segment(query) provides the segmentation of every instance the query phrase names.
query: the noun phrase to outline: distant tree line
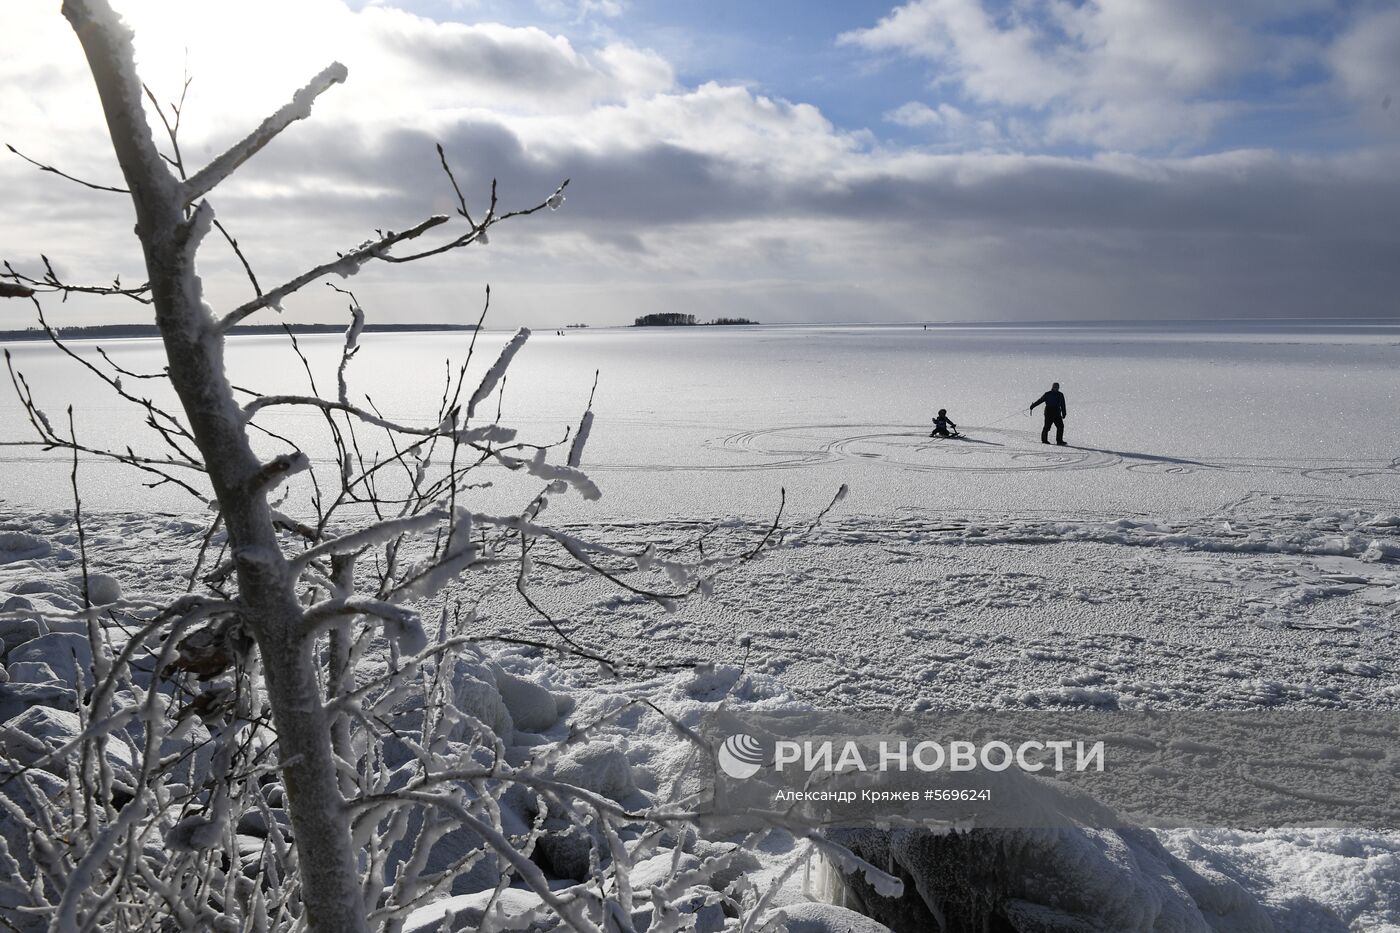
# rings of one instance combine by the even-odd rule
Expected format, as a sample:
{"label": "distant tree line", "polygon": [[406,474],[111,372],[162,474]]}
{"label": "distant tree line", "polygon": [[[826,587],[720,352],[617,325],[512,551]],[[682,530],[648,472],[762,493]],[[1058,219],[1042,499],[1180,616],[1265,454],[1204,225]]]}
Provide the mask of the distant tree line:
{"label": "distant tree line", "polygon": [[[647,314],[636,318],[633,326],[639,327],[656,326],[694,326],[699,324],[693,314],[668,312]],[[752,325],[760,322],[744,318],[735,318],[721,317],[705,323],[711,325]]]}
{"label": "distant tree line", "polygon": [[634,326],[640,327],[653,326],[691,326],[697,323],[694,314],[670,313],[653,313],[637,317],[634,322]]}

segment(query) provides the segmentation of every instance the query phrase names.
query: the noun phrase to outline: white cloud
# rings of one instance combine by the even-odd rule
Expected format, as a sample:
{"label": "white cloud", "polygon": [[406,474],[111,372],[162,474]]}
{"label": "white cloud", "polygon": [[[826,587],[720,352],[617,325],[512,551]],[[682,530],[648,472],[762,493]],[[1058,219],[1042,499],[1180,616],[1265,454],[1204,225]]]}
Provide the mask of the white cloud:
{"label": "white cloud", "polygon": [[940,105],[939,109],[932,108],[922,102],[910,101],[883,115],[886,121],[910,128],[936,126],[944,125],[947,121],[947,116],[939,111],[951,105]]}
{"label": "white cloud", "polygon": [[571,18],[577,22],[594,17],[614,19],[625,13],[626,5],[618,0],[536,0],[536,6],[548,15],[561,18]]}
{"label": "white cloud", "polygon": [[616,0],[580,0],[579,7],[579,17],[587,17],[591,15],[596,15],[611,18],[621,17],[625,9],[624,5]]}
{"label": "white cloud", "polygon": [[936,108],[918,101],[910,101],[884,114],[884,118],[887,122],[913,129],[923,129],[935,134],[948,145],[969,145],[978,144],[989,146],[1001,141],[1004,135],[993,120],[976,118],[955,106],[947,103],[939,103]]}
{"label": "white cloud", "polygon": [[[396,8],[371,6],[355,12],[339,0],[242,0],[237,4],[200,0],[145,0],[117,5],[136,33],[137,58],[144,78],[163,99],[175,96],[187,66],[194,79],[184,128],[187,141],[227,140],[241,122],[261,118],[332,59],[349,66],[353,92],[328,94],[317,105],[322,117],[365,123],[477,108],[500,112],[583,111],[598,103],[649,96],[672,88],[675,79],[668,64],[654,53],[616,42],[581,51],[564,38],[537,29],[485,24],[440,23]],[[66,23],[51,4],[24,3],[6,11],[8,31],[27,40],[8,44],[0,63],[0,126],[9,135],[26,126],[52,131],[94,127],[95,104],[78,45]]]}
{"label": "white cloud", "polygon": [[1374,106],[1389,96],[1393,99],[1400,98],[1400,6],[1365,12],[1358,16],[1337,38],[1329,50],[1328,59],[1344,92],[1355,99]]}
{"label": "white cloud", "polygon": [[527,144],[551,150],[582,145],[594,152],[631,152],[664,145],[722,160],[740,171],[759,170],[803,177],[834,167],[861,149],[863,137],[837,130],[815,106],[758,95],[744,87],[708,82],[692,90],[597,107],[583,120],[566,115],[514,121],[511,126]]}
{"label": "white cloud", "polygon": [[1077,4],[1054,0],[1023,0],[998,13],[981,0],[911,0],[869,28],[844,34],[840,41],[874,51],[918,57],[935,66],[934,86],[951,87],[970,100],[995,111],[1030,111],[1041,116],[1041,141],[1137,150],[1197,143],[1239,107],[1229,99],[1229,82],[1254,73],[1288,71],[1315,50],[1296,36],[1276,35],[1264,26],[1301,13],[1309,3],[1223,5],[1210,0],[1108,0]]}

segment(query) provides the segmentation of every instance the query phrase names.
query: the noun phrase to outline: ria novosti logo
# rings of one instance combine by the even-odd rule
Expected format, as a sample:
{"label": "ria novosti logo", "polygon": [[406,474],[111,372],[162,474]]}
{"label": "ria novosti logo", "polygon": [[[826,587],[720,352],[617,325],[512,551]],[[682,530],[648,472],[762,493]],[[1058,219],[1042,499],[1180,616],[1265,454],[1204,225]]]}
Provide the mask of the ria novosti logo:
{"label": "ria novosti logo", "polygon": [[721,770],[730,777],[736,779],[746,779],[755,775],[762,767],[765,761],[763,747],[759,740],[748,734],[738,733],[727,738],[721,745],[717,755],[717,762]]}
{"label": "ria novosti logo", "polygon": [[734,733],[724,740],[716,755],[718,767],[730,778],[745,779],[753,777],[767,764],[779,773],[787,771],[839,773],[862,772],[964,772],[978,770],[998,772],[1014,768],[1031,773],[1047,770],[1058,771],[1105,771],[1105,742],[1076,740],[1024,741],[1015,746],[999,740],[980,743],[964,740],[911,742],[906,740],[859,743],[850,739],[843,742],[778,740],[771,755],[766,754],[763,743],[748,733]]}

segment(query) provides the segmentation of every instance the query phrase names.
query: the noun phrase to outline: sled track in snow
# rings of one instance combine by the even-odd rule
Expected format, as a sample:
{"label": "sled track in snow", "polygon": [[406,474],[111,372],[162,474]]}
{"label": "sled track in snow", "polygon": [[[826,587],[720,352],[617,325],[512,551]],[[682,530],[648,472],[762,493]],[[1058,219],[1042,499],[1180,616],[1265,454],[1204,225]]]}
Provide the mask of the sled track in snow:
{"label": "sled track in snow", "polygon": [[[1122,456],[1108,451],[1057,446],[1032,448],[1022,432],[993,428],[977,429],[977,437],[940,439],[929,437],[925,431],[911,430],[909,425],[870,425],[832,424],[777,427],[735,433],[710,444],[714,449],[779,458],[782,466],[810,465],[848,460],[873,462],[904,470],[934,472],[1015,472],[1100,469],[1122,463]],[[860,433],[843,433],[856,428]]]}
{"label": "sled track in snow", "polygon": [[913,432],[863,434],[841,439],[824,445],[825,450],[842,459],[875,460],[907,470],[937,472],[1030,472],[1060,470],[1092,470],[1113,466],[1122,460],[1118,456],[1101,451],[1056,446],[1039,450],[1017,450],[1004,444],[982,443],[974,439],[937,439]]}
{"label": "sled track in snow", "polygon": [[754,464],[708,467],[712,469],[787,469],[846,461],[871,462],[897,469],[922,472],[1004,473],[1093,470],[1120,467],[1128,471],[1156,474],[1183,475],[1207,471],[1229,473],[1289,475],[1331,481],[1390,475],[1400,477],[1400,458],[1381,460],[1249,458],[1234,457],[1199,459],[1094,447],[1041,445],[1033,431],[971,426],[972,437],[936,439],[906,424],[815,424],[766,428],[740,432],[706,443],[710,449],[771,458]]}

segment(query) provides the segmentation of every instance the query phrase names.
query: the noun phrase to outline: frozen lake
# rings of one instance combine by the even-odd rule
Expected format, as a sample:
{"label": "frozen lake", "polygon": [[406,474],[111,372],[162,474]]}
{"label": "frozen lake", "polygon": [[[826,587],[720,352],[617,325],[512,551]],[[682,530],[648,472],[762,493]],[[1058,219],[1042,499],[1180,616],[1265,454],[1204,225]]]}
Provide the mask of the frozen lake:
{"label": "frozen lake", "polygon": [[[771,514],[783,486],[794,509],[819,509],[843,481],[852,487],[846,514],[875,517],[922,511],[1149,515],[1171,517],[1206,515],[1248,496],[1275,495],[1349,503],[1400,501],[1400,432],[1396,432],[1400,323],[1155,325],[1151,326],[813,326],[579,330],[536,333],[513,365],[500,407],[502,420],[531,442],[555,441],[579,418],[597,369],[596,422],[584,463],[604,490],[600,503],[558,502],[566,515],[614,520]],[[369,334],[351,369],[352,394],[367,395],[389,417],[426,425],[438,403],[449,357],[461,360],[471,334]],[[71,402],[82,442],[157,452],[160,444],[140,431],[140,410],[119,400],[47,343],[19,342],[8,345],[41,405],[57,423]],[[6,446],[3,500],[7,510],[62,508],[68,501],[67,464],[34,448]],[[239,337],[230,341],[228,355],[233,382],[264,391],[306,391],[306,375],[283,337]],[[127,468],[93,463],[81,474],[90,508],[189,510],[198,504],[168,488],[149,492]],[[1068,395],[1067,448],[1043,447],[1038,441],[1040,418],[1023,410],[1056,380]],[[332,452],[320,415],[265,411],[261,424],[302,441],[323,462]],[[158,371],[161,351],[155,340],[112,340],[104,346],[115,360],[134,373]],[[340,338],[304,335],[301,340],[323,392],[333,390]],[[31,440],[32,433],[9,389],[0,405],[0,441]],[[942,406],[968,435],[967,441],[929,440],[929,419]],[[472,368],[482,372],[511,334],[503,330],[481,334]],[[502,507],[530,493],[510,484],[482,494],[484,508]],[[91,342],[73,344],[100,364]]]}
{"label": "frozen lake", "polygon": [[[577,643],[603,655],[662,665],[712,664],[715,681],[740,683],[734,703],[762,703],[779,694],[818,706],[891,710],[1351,710],[1392,716],[1400,704],[1400,443],[1395,417],[1400,325],[1067,327],[787,327],[538,333],[517,358],[500,403],[501,419],[529,442],[553,443],[576,421],[601,370],[586,466],[605,493],[596,503],[558,495],[546,518],[591,521],[583,535],[637,555],[653,544],[664,553],[744,553],[758,541],[784,487],[794,528],[848,482],[852,495],[823,525],[719,576],[709,597],[684,600],[673,613],[568,566],[562,555],[541,548],[528,578],[532,597]],[[1156,838],[1192,866],[1236,878],[1265,905],[1281,933],[1390,929],[1400,920],[1400,841],[1393,832],[1318,829],[1244,830],[1224,828],[1163,831]],[[200,504],[165,490],[145,490],[127,469],[90,463],[82,470],[86,544],[95,566],[133,595],[173,597],[185,589],[209,518],[153,515],[152,508],[191,514]],[[74,610],[80,590],[65,457],[8,446],[0,528],[43,540],[44,556],[0,551],[0,601],[21,592],[49,616]],[[439,402],[447,357],[461,358],[469,334],[368,334],[350,376],[386,416],[428,425]],[[50,346],[26,342],[10,347],[55,426],[72,402],[80,441],[114,446],[139,436],[139,412],[119,405]],[[556,632],[513,588],[514,566],[468,574],[420,611],[430,619],[448,605],[473,607],[464,633],[555,642]],[[265,391],[305,391],[306,375],[283,339],[238,338],[229,345],[233,382]],[[1056,379],[1068,395],[1070,448],[1043,447],[1025,407]],[[539,490],[539,481],[492,467],[493,488],[472,491],[476,511],[519,509]],[[329,470],[330,450],[322,417],[268,410],[261,424],[297,439]],[[333,392],[338,338],[302,337],[320,389]],[[131,372],[159,369],[159,346],[133,339],[106,347]],[[945,406],[970,440],[929,440],[929,417]],[[0,439],[28,438],[22,411],[9,395],[0,409]],[[472,370],[482,373],[511,334],[481,334]],[[594,664],[551,654],[548,662],[596,679]],[[655,568],[632,580],[667,592],[671,583]],[[753,520],[712,530],[697,521],[734,515]]]}

